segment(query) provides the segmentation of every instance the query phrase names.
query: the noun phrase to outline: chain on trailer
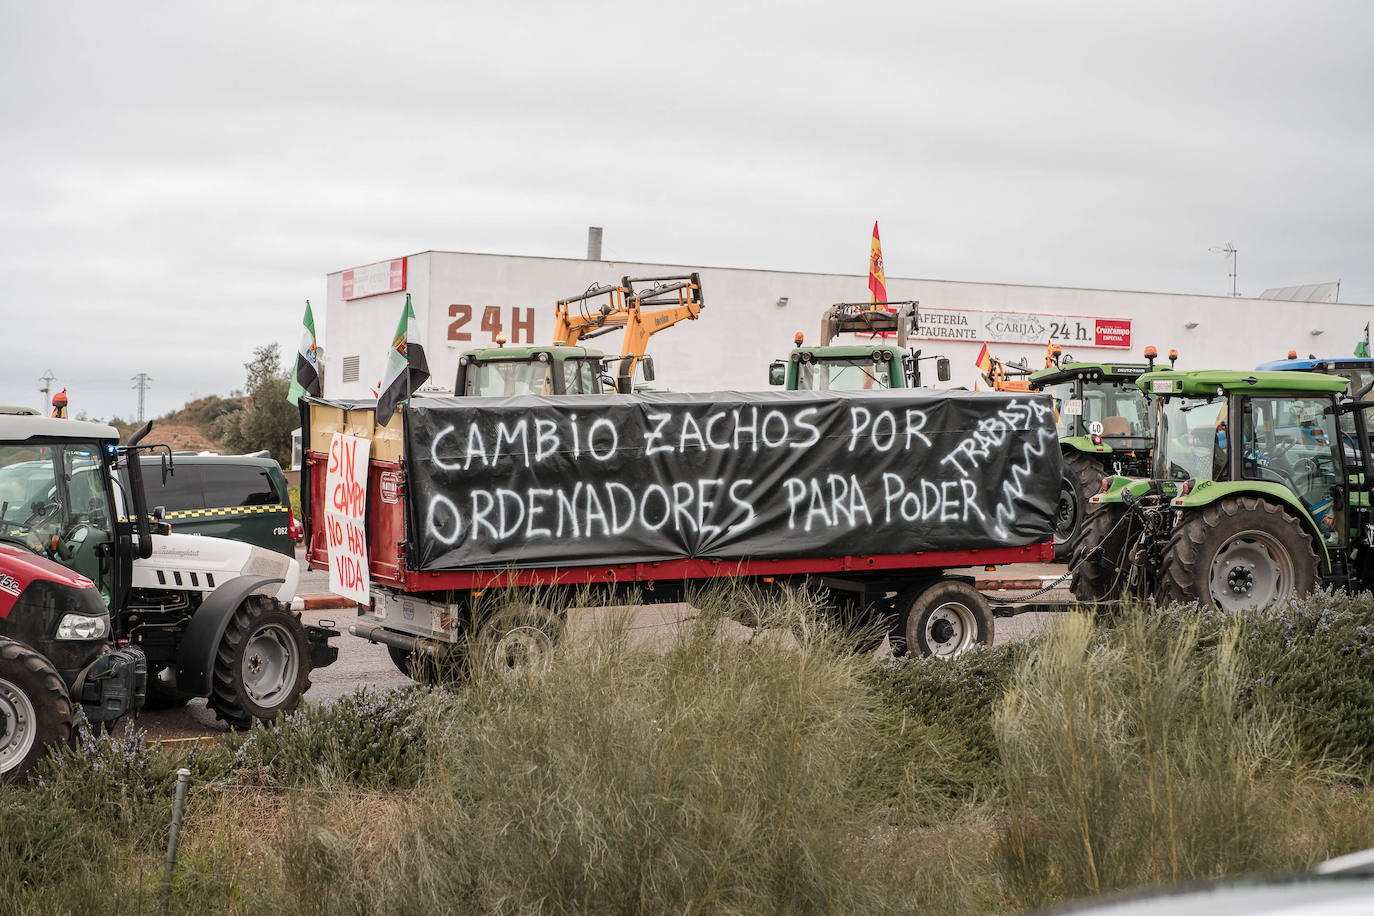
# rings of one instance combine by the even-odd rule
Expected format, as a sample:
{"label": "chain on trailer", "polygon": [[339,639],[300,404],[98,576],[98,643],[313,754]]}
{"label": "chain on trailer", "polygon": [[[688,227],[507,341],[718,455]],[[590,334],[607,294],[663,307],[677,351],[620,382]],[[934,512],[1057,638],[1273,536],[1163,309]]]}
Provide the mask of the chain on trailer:
{"label": "chain on trailer", "polygon": [[[1054,590],[1071,577],[1081,563],[1104,550],[1100,545],[1080,556],[1076,554],[1064,573],[1059,578],[1035,591],[1024,595],[1012,596],[999,600],[998,605],[1003,607],[1018,603],[1030,601]],[[1124,522],[1128,521],[1131,516],[1129,512],[1124,514],[1110,530],[1104,540],[1109,539]],[[1119,582],[1119,573],[1122,565],[1117,565],[1118,577],[1113,583]]]}

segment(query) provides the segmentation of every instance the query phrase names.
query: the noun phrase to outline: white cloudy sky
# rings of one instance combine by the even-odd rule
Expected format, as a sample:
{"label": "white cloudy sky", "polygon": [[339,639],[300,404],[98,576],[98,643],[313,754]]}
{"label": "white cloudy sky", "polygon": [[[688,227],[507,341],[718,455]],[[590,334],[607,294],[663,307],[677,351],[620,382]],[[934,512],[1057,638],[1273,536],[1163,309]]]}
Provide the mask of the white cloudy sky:
{"label": "white cloudy sky", "polygon": [[1118,2],[658,3],[0,2],[0,304],[9,338],[0,369],[0,402],[38,404],[37,379],[49,366],[91,416],[131,415],[135,372],[151,374],[150,415],[242,383],[242,364],[255,345],[275,340],[293,350],[304,299],[322,302],[326,272],[426,248],[581,257],[587,224],[606,226],[605,256],[615,259],[862,273],[872,219],[880,218],[889,275],[1227,294],[1227,264],[1208,247],[1235,242],[1241,291],[1341,278],[1341,301],[1374,302],[1374,55],[1374,3],[1348,2]]}

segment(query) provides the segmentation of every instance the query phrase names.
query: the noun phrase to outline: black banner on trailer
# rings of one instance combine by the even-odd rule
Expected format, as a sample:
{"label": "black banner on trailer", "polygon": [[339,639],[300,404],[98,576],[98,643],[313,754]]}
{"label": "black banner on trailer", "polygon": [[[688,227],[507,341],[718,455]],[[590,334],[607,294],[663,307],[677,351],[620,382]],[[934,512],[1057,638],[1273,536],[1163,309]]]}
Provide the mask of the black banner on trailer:
{"label": "black banner on trailer", "polygon": [[916,390],[904,391],[725,393],[414,399],[406,409],[405,454],[412,561],[421,570],[574,566],[705,558],[728,560],[899,553],[1025,545],[1047,541],[1052,533],[1062,474],[1052,402],[1042,394]]}

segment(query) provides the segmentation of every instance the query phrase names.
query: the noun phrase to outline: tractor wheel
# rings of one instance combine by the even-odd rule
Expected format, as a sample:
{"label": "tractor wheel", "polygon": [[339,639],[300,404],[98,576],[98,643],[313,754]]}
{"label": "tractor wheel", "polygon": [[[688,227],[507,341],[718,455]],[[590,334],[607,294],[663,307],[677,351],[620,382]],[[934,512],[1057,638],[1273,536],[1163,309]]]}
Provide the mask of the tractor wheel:
{"label": "tractor wheel", "polygon": [[269,721],[296,708],[302,695],[309,687],[309,656],[306,636],[300,621],[271,598],[251,595],[234,613],[219,644],[213,671],[212,691],[207,703],[219,718],[234,727],[247,728],[254,719]]}
{"label": "tractor wheel", "polygon": [[1125,583],[1128,542],[1127,524],[1122,522],[1126,508],[1117,502],[1093,506],[1084,523],[1073,557],[1074,570],[1070,586],[1075,599],[1086,604],[1112,600],[1119,596]]}
{"label": "tractor wheel", "polygon": [[990,645],[993,639],[994,625],[991,609],[985,598],[969,583],[952,579],[942,579],[923,587],[918,586],[907,590],[898,599],[899,614],[905,608],[905,647],[913,655],[952,658],[979,644]]}
{"label": "tractor wheel", "polygon": [[545,670],[550,663],[555,646],[562,634],[564,623],[562,616],[546,608],[531,604],[502,609],[480,625],[470,658],[484,671],[496,673],[500,677],[516,678]]}
{"label": "tractor wheel", "polygon": [[16,781],[27,775],[50,744],[69,741],[73,726],[74,709],[65,685],[57,672],[45,658],[22,644],[0,637],[0,783]]}
{"label": "tractor wheel", "polygon": [[164,668],[148,676],[144,709],[150,711],[179,708],[184,706],[193,698],[176,690],[174,671],[169,668]]}
{"label": "tractor wheel", "polygon": [[1102,481],[1108,476],[1099,462],[1077,451],[1072,451],[1065,455],[1054,537],[1055,561],[1067,563],[1081,537],[1090,506],[1088,500],[1101,490]]}
{"label": "tractor wheel", "polygon": [[1253,606],[1264,607],[1309,593],[1317,585],[1318,563],[1311,539],[1299,522],[1275,504],[1254,497],[1238,496],[1222,499],[1188,515],[1174,533],[1168,545],[1161,571],[1162,596],[1165,601],[1209,603],[1223,611],[1230,612]]}

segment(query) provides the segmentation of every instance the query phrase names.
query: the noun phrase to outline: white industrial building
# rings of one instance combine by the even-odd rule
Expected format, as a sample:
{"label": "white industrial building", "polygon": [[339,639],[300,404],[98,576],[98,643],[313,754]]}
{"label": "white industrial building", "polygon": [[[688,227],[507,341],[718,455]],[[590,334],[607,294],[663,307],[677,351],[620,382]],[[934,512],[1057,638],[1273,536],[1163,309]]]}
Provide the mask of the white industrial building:
{"label": "white industrial building", "polygon": [[[622,278],[700,273],[705,305],[699,320],[682,323],[653,337],[649,350],[657,367],[654,387],[682,391],[766,389],[768,362],[786,355],[798,330],[816,344],[821,315],[831,303],[867,300],[867,276],[434,251],[429,251],[328,274],[323,392],[330,397],[369,397],[380,379],[406,293],[412,297],[433,376],[428,387],[451,391],[461,351],[491,345],[499,332],[514,344],[551,343],[555,301]],[[1040,367],[1051,335],[1079,360],[1139,360],[1144,346],[1180,350],[1180,367],[1249,368],[1293,350],[1324,356],[1349,355],[1374,314],[1368,305],[1071,288],[888,277],[888,299],[919,301],[921,325],[911,346],[952,359],[953,385],[973,386],[979,377],[974,362],[985,342],[993,355]],[[622,336],[617,331],[588,345],[618,354]]]}

